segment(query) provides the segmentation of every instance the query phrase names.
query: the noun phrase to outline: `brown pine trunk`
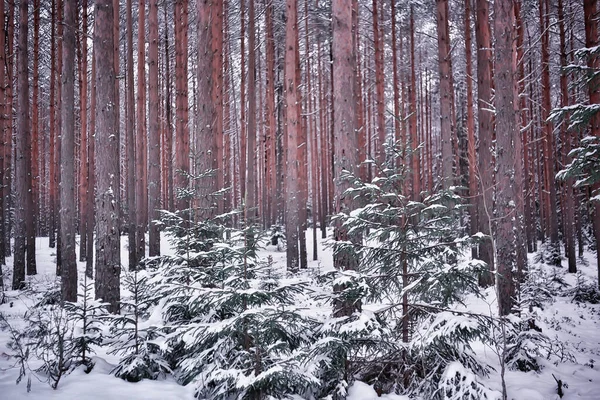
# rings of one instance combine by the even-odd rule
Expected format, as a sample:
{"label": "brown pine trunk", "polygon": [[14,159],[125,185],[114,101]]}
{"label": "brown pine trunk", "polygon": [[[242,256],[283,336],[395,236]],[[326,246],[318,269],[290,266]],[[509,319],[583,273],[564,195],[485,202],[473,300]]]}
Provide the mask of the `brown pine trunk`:
{"label": "brown pine trunk", "polygon": [[[584,16],[586,40],[586,48],[592,48],[598,46],[599,42],[598,38],[597,13],[597,0],[584,0]],[[600,202],[595,202],[593,209],[593,224],[596,243],[599,284],[600,287]],[[598,76],[595,76],[594,80],[588,84],[589,96],[589,100],[590,104],[600,104],[600,88]],[[591,125],[591,134],[596,137],[600,137],[600,113],[595,113],[592,118]],[[600,68],[600,58],[597,54],[592,56],[588,60],[588,67],[593,71],[598,71]],[[596,190],[600,189],[600,184],[596,184],[594,188]]]}
{"label": "brown pine trunk", "polygon": [[136,170],[135,137],[135,108],[134,77],[133,52],[133,29],[132,0],[127,0],[126,9],[126,99],[126,139],[127,191],[126,195],[128,212],[128,265],[130,271],[134,271],[137,267],[140,260],[139,253],[139,248],[137,222],[137,206],[136,199],[137,195],[136,180]]}
{"label": "brown pine trunk", "polygon": [[[468,165],[469,199],[471,206],[469,209],[470,223],[470,232],[472,235],[478,232],[479,226],[477,208],[477,163],[474,114],[473,101],[472,64],[471,41],[471,0],[465,0],[465,12],[464,17],[465,39],[466,80],[467,100],[467,120],[466,125],[468,149]],[[471,250],[473,258],[478,257],[477,250],[475,247]]]}
{"label": "brown pine trunk", "polygon": [[[379,5],[377,0],[373,0],[372,8],[373,22],[373,30],[375,71],[376,107],[375,161],[379,164],[375,171],[381,171],[386,161],[385,140],[385,118],[384,77],[383,54],[383,42],[379,27]],[[378,172],[377,175],[381,174]]]}
{"label": "brown pine trunk", "polygon": [[410,143],[409,147],[411,148],[410,157],[410,165],[412,176],[412,199],[419,202],[420,198],[421,186],[419,152],[416,150],[419,145],[417,134],[417,110],[416,87],[416,71],[414,23],[413,9],[411,6],[410,19],[410,50],[411,70],[410,83],[408,92],[409,98],[409,121]]}
{"label": "brown pine trunk", "polygon": [[256,114],[257,110],[256,99],[256,55],[255,24],[255,15],[254,0],[248,0],[248,57],[247,96],[248,96],[246,153],[246,167],[245,204],[246,222],[249,226],[258,222],[258,207],[256,186],[257,184],[256,176],[257,160],[257,146],[256,139],[257,133]]}
{"label": "brown pine trunk", "polygon": [[239,179],[240,183],[240,197],[245,203],[246,199],[246,190],[247,171],[241,171],[245,168],[247,168],[247,134],[246,125],[247,121],[246,114],[246,82],[247,76],[245,70],[245,46],[246,24],[245,7],[241,6],[240,9],[241,14],[240,17],[241,24],[240,29],[240,61],[241,65],[240,69],[241,73],[240,96],[240,133],[239,140],[240,162],[240,175]]}
{"label": "brown pine trunk", "polygon": [[168,2],[164,1],[164,25],[165,79],[165,126],[166,124],[164,149],[165,167],[164,171],[165,175],[166,199],[165,207],[170,211],[174,211],[173,166],[173,146],[172,142],[173,138],[172,123],[172,107],[171,98],[172,100],[171,67],[169,33]]}
{"label": "brown pine trunk", "polygon": [[[491,223],[490,219],[493,215],[494,167],[494,160],[492,154],[494,123],[490,105],[492,101],[492,67],[491,34],[489,19],[489,0],[481,0],[477,2],[476,34],[477,56],[477,82],[478,104],[479,138],[479,147],[478,178],[479,182],[478,203],[478,211],[479,231],[486,235],[491,235]],[[481,260],[487,263],[489,272],[480,276],[479,283],[483,286],[490,286],[495,281],[491,271],[495,271],[493,250],[491,240],[485,240],[479,247],[479,256]]]}
{"label": "brown pine trunk", "polygon": [[197,2],[198,12],[198,73],[197,77],[198,83],[197,91],[198,111],[198,130],[196,134],[195,152],[196,156],[196,175],[208,174],[197,182],[197,189],[199,197],[199,215],[202,220],[211,218],[216,210],[212,209],[213,200],[212,196],[217,190],[216,174],[218,176],[217,137],[215,128],[216,122],[216,117],[212,91],[214,87],[213,81],[214,77],[213,65],[212,36],[213,31],[211,27],[215,6],[212,1],[202,0]]}
{"label": "brown pine trunk", "polygon": [[88,185],[89,189],[87,195],[87,210],[88,208],[86,227],[87,232],[86,265],[86,276],[91,279],[94,274],[94,238],[96,215],[95,211],[96,187],[95,159],[96,160],[95,150],[96,114],[97,94],[96,85],[96,48],[92,46],[91,86],[90,91],[90,121],[88,135]]}
{"label": "brown pine trunk", "polygon": [[299,152],[301,124],[299,110],[297,103],[299,97],[297,93],[299,87],[298,76],[295,71],[299,66],[297,49],[298,41],[297,0],[286,0],[286,34],[285,57],[285,98],[286,152],[285,193],[285,216],[287,251],[286,251],[288,271],[297,272],[299,268],[299,250],[298,246],[300,221],[301,217],[300,209],[301,205],[300,156]]}
{"label": "brown pine trunk", "polygon": [[61,297],[63,301],[77,302],[77,264],[75,248],[75,216],[76,212],[75,191],[75,170],[74,166],[75,152],[75,119],[73,111],[75,107],[75,39],[77,0],[64,0],[64,24],[62,40],[63,63],[61,73],[62,82],[61,99],[61,157],[60,214],[61,276]]}
{"label": "brown pine trunk", "polygon": [[448,7],[448,0],[436,0],[437,8],[437,29],[440,88],[440,125],[442,146],[441,150],[442,164],[441,176],[444,189],[450,187],[453,183],[453,158],[452,141],[455,135],[455,122],[453,118],[453,96],[452,77],[449,29],[448,20],[449,16]]}
{"label": "brown pine trunk", "polygon": [[146,237],[145,235],[147,223],[146,207],[148,199],[148,190],[146,170],[147,170],[147,162],[146,111],[145,43],[145,0],[140,0],[138,8],[139,12],[138,19],[138,46],[137,69],[137,86],[136,109],[137,114],[136,133],[136,149],[135,153],[136,171],[136,204],[137,209],[136,214],[137,219],[136,223],[137,227],[136,239],[137,243],[137,261],[142,260],[146,254]]}
{"label": "brown pine trunk", "polygon": [[[356,76],[354,33],[355,28],[352,23],[352,11],[350,2],[339,0],[332,0],[332,11],[333,39],[332,45],[333,61],[331,66],[333,70],[333,132],[334,164],[333,162],[335,189],[335,212],[348,212],[353,208],[352,200],[343,196],[344,191],[348,188],[349,183],[341,178],[343,170],[354,174],[357,163],[356,110],[355,76]],[[334,267],[341,270],[356,270],[358,266],[358,261],[353,254],[334,252]],[[334,316],[349,316],[355,311],[360,309],[361,305],[359,301],[346,300],[342,301],[334,301]],[[342,241],[352,239],[344,228],[336,225],[334,235],[335,240]],[[340,290],[340,286],[333,289]]]}
{"label": "brown pine trunk", "polygon": [[273,21],[273,5],[270,1],[266,6],[265,15],[265,25],[266,67],[266,90],[265,109],[266,131],[266,183],[268,200],[268,213],[267,217],[268,225],[274,224],[277,215],[276,208],[277,201],[276,196],[276,163],[275,161],[276,139],[275,100],[275,45]]}
{"label": "brown pine trunk", "polygon": [[[6,88],[7,84],[6,63],[7,59],[6,52],[6,32],[3,24],[0,30],[0,183],[5,183],[5,167],[6,163],[5,156],[6,149],[8,146],[6,142],[6,132],[9,128],[10,120],[7,113],[7,92]],[[7,203],[5,200],[4,189],[0,187],[0,266],[5,265],[6,251],[7,243],[5,233],[5,210]],[[4,274],[0,267],[0,290],[4,290]],[[0,1],[0,14],[4,22],[5,8],[4,2]]]}
{"label": "brown pine trunk", "polygon": [[[223,98],[222,94],[224,78],[223,77],[223,13],[224,7],[223,0],[213,0],[212,5],[212,40],[211,44],[212,52],[212,99],[214,110],[214,126],[213,130],[216,161],[213,168],[216,170],[216,184],[215,189],[219,190],[225,187],[224,176],[224,169],[225,167],[223,157],[224,153],[223,144]],[[224,210],[224,202],[222,197],[217,199],[217,212],[221,214]]]}
{"label": "brown pine trunk", "polygon": [[549,48],[549,19],[548,0],[540,0],[540,26],[541,32],[541,60],[542,74],[541,78],[542,92],[541,114],[544,137],[543,147],[544,161],[545,203],[546,222],[550,240],[549,245],[550,253],[552,258],[548,261],[553,264],[560,265],[560,253],[558,237],[558,228],[556,188],[554,168],[554,156],[555,148],[553,136],[553,123],[547,119],[552,108],[550,94]]}
{"label": "brown pine trunk", "polygon": [[[568,263],[568,270],[571,274],[577,272],[575,245],[574,224],[575,218],[574,189],[574,178],[569,178],[563,185],[563,199],[564,237],[565,247]],[[560,45],[561,50],[560,55],[560,64],[563,69],[567,66],[567,49],[564,18],[565,18],[563,0],[558,0],[558,13],[559,23]],[[567,123],[563,123],[561,126],[560,136],[563,140],[562,150],[563,166],[570,162],[568,154],[573,146],[571,132],[567,132]],[[560,107],[566,107],[569,105],[569,94],[568,89],[567,74],[563,73],[560,77],[561,100]]]}
{"label": "brown pine trunk", "polygon": [[56,121],[56,80],[59,75],[57,70],[56,43],[56,25],[57,9],[56,0],[52,0],[51,33],[51,66],[50,83],[49,116],[50,133],[49,140],[49,208],[49,247],[52,248],[56,247],[56,201],[57,173],[56,169],[57,165],[56,161],[56,132],[57,128]]}
{"label": "brown pine trunk", "polygon": [[[175,3],[175,48],[176,52],[175,63],[176,97],[176,103],[175,162],[175,166],[178,171],[175,176],[174,185],[176,189],[184,189],[188,188],[189,180],[186,174],[190,172],[190,139],[188,123],[188,73],[187,63],[188,59],[188,0],[177,0]],[[177,204],[176,209],[180,211],[185,210],[189,207],[189,199],[177,195]]]}
{"label": "brown pine trunk", "polygon": [[87,235],[87,215],[88,211],[87,206],[87,193],[89,189],[88,176],[88,151],[87,130],[88,126],[87,122],[88,86],[88,38],[88,0],[82,0],[82,20],[81,31],[79,34],[80,52],[79,69],[79,80],[80,130],[80,159],[79,182],[79,224],[80,240],[79,261],[86,261]]}
{"label": "brown pine trunk", "polygon": [[159,209],[161,209],[160,192],[160,129],[159,102],[158,45],[158,0],[151,0],[149,5],[148,28],[148,40],[149,44],[148,53],[148,150],[148,215],[149,237],[149,256],[152,257],[160,255],[160,234],[158,226],[156,222],[160,217]]}
{"label": "brown pine trunk", "polygon": [[[392,54],[393,84],[394,110],[394,142],[401,140],[401,132],[402,114],[400,106],[400,86],[398,70],[397,30],[396,7],[396,0],[390,0],[391,10],[391,32],[392,36],[391,40]],[[411,16],[412,14],[412,7],[411,9]]]}
{"label": "brown pine trunk", "polygon": [[515,241],[514,225],[513,221],[520,218],[518,210],[515,206],[514,198],[518,195],[515,182],[518,178],[515,173],[515,144],[518,140],[517,110],[518,106],[518,78],[516,69],[514,39],[515,38],[513,4],[513,0],[495,0],[494,5],[495,18],[494,23],[495,50],[495,100],[497,139],[497,151],[496,155],[497,167],[496,212],[497,220],[494,234],[499,275],[497,279],[499,311],[500,315],[508,315],[512,310],[515,288],[513,278],[513,272],[516,268],[517,260],[516,246],[523,246]]}
{"label": "brown pine trunk", "polygon": [[327,141],[326,136],[328,131],[326,120],[327,108],[325,96],[324,78],[323,80],[324,71],[321,60],[322,60],[321,43],[317,42],[317,64],[318,76],[319,98],[319,105],[320,127],[319,134],[320,152],[319,156],[320,160],[320,173],[319,177],[321,186],[320,195],[320,217],[321,238],[326,238],[326,225],[328,210],[328,198],[328,183],[331,177],[331,176],[327,174]]}
{"label": "brown pine trunk", "polygon": [[42,137],[40,128],[39,107],[40,103],[39,88],[40,38],[40,0],[33,0],[34,25],[33,26],[33,58],[32,81],[31,122],[31,138],[32,150],[31,159],[32,201],[33,207],[30,211],[31,215],[32,213],[34,236],[39,224],[39,206],[40,184],[39,162],[40,158],[39,145]]}
{"label": "brown pine trunk", "polygon": [[114,13],[112,0],[97,0],[95,5],[94,48],[95,53],[96,75],[95,84],[97,93],[96,114],[95,148],[97,164],[95,168],[95,174],[97,187],[96,200],[97,235],[96,240],[96,273],[95,288],[96,298],[101,299],[109,304],[108,309],[111,313],[119,312],[120,290],[120,255],[118,178],[119,164],[119,147],[117,131],[117,115],[115,107],[116,91],[115,79],[116,75],[114,57]]}
{"label": "brown pine trunk", "polygon": [[30,177],[30,153],[29,100],[28,61],[28,13],[29,5],[27,0],[22,0],[19,5],[19,41],[17,61],[18,72],[17,79],[18,90],[17,119],[16,151],[15,166],[15,180],[16,188],[15,199],[14,254],[13,289],[21,289],[25,282],[26,252],[28,251],[27,244],[28,237],[27,216],[31,209],[29,207],[31,182]]}

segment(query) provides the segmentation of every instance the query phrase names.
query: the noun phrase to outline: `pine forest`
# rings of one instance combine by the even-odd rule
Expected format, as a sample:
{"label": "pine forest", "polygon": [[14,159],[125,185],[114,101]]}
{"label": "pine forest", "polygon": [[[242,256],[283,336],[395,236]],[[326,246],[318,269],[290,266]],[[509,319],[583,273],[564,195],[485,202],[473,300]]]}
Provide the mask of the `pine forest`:
{"label": "pine forest", "polygon": [[593,0],[0,0],[0,397],[10,399],[375,400],[598,400],[600,392],[600,6]]}

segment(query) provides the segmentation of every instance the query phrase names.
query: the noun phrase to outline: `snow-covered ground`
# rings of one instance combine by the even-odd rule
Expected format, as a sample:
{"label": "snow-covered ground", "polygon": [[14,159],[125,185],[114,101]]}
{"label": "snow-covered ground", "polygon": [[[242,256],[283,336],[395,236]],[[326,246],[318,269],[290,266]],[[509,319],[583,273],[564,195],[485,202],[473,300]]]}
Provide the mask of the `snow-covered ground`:
{"label": "snow-covered ground", "polygon": [[[543,369],[540,373],[530,372],[506,371],[506,377],[509,400],[549,400],[558,399],[555,377],[566,383],[564,400],[586,399],[591,400],[600,400],[600,305],[573,302],[568,297],[556,297],[542,310],[538,310],[540,327],[548,337],[565,346],[564,350],[574,355],[574,361],[565,360],[557,365],[542,359]],[[20,370],[11,356],[12,350],[8,349],[9,335],[8,330],[0,330],[0,399],[71,399],[75,400],[94,399],[145,399],[193,399],[193,388],[181,386],[172,379],[155,381],[145,380],[134,384],[111,376],[110,371],[119,358],[97,351],[95,368],[88,375],[80,368],[61,380],[57,390],[52,390],[43,378],[33,375],[31,382],[31,391],[27,393],[26,382],[15,385]],[[37,245],[38,275],[27,278],[35,285],[49,284],[55,280],[55,249],[48,248],[48,238],[38,238]],[[7,291],[8,302],[0,306],[0,312],[16,329],[23,324],[23,316],[32,301],[25,292]],[[318,231],[319,260],[312,262],[312,229],[307,233],[309,268],[306,274],[325,271],[332,268],[331,250],[325,247]],[[485,299],[468,298],[466,302],[467,311],[488,315],[496,309],[494,289],[487,289]],[[379,398],[373,388],[361,382],[357,382],[349,389],[349,400],[367,400]],[[587,281],[596,280],[596,260],[592,254],[586,254],[586,260],[579,263],[578,267]],[[260,252],[261,257],[272,257],[275,266],[285,269],[285,252],[278,252],[275,247],[269,246]],[[498,366],[497,356],[490,347],[479,346],[476,354],[493,366]],[[498,367],[484,383],[491,389],[502,390]],[[566,266],[555,271],[570,285],[576,285],[576,276],[565,273]],[[10,287],[12,261],[10,257],[3,269],[5,273],[5,283]],[[126,237],[122,238],[122,264],[127,265]],[[405,396],[385,395],[380,398],[391,400],[406,400]],[[163,252],[169,252],[167,240],[162,240]],[[79,263],[80,279],[83,279],[84,263]],[[29,365],[33,371],[39,364],[33,359]],[[552,274],[552,267],[543,266],[541,270]],[[535,264],[534,256],[530,254],[530,265]]]}

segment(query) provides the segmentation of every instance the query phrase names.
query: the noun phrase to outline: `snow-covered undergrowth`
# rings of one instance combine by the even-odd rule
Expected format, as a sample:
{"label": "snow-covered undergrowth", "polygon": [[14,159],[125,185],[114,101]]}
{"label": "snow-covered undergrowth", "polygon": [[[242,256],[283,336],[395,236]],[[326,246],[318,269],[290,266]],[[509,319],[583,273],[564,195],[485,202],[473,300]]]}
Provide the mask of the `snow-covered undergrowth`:
{"label": "snow-covered undergrowth", "polygon": [[[103,344],[90,343],[91,372],[84,361],[69,365],[54,391],[48,383],[49,373],[42,368],[51,357],[31,351],[21,364],[12,336],[31,328],[33,311],[47,290],[56,286],[54,249],[49,249],[45,238],[38,240],[38,276],[28,277],[30,289],[25,291],[7,291],[7,303],[0,305],[0,312],[5,322],[0,332],[0,399],[192,399],[196,395],[206,398],[235,398],[253,390],[268,396],[270,388],[288,385],[288,393],[296,399],[309,398],[319,393],[316,388],[328,382],[337,390],[352,400],[386,399],[401,400],[410,397],[394,394],[393,382],[403,375],[399,372],[424,373],[418,366],[400,371],[398,367],[384,362],[387,355],[391,361],[403,356],[409,361],[414,354],[402,353],[422,349],[420,362],[440,363],[441,369],[425,368],[437,382],[435,394],[423,399],[498,399],[502,389],[500,355],[505,354],[507,397],[514,400],[559,399],[557,380],[562,382],[563,399],[598,399],[600,391],[600,307],[595,289],[595,260],[590,253],[578,263],[578,275],[566,274],[566,266],[557,268],[538,263],[530,254],[530,280],[521,288],[520,315],[501,325],[495,317],[497,307],[494,288],[487,288],[481,296],[467,295],[441,312],[422,313],[408,344],[384,342],[394,329],[380,313],[391,305],[382,299],[363,301],[361,313],[350,322],[332,318],[331,280],[322,278],[333,273],[332,250],[319,238],[319,261],[309,261],[309,268],[294,275],[286,273],[285,254],[272,245],[266,245],[254,254],[239,254],[242,244],[197,250],[194,256],[224,258],[211,260],[220,266],[216,276],[198,277],[192,280],[196,284],[206,278],[216,284],[195,286],[177,280],[178,268],[170,267],[171,283],[160,287],[170,293],[136,291],[138,282],[153,283],[161,266],[134,274],[123,274],[122,295],[124,306],[120,318],[99,320],[99,330],[82,334],[82,323],[69,314],[69,324],[61,324],[57,314],[42,326],[67,325],[75,338],[101,338]],[[344,341],[344,333],[360,333],[359,340],[366,345],[348,350],[348,358],[358,363],[374,358],[379,363],[376,368],[353,368],[354,377],[335,376],[334,355]],[[181,256],[165,238],[162,251],[174,260]],[[463,344],[446,340],[458,334],[468,337],[469,350]],[[427,353],[435,341],[446,352]],[[123,238],[122,264],[127,265],[126,239]],[[83,285],[84,263],[79,263],[80,280]],[[310,256],[312,230],[307,232]],[[244,267],[246,280],[236,278]],[[186,309],[177,309],[175,305],[186,303]],[[132,357],[131,349],[138,347],[137,356]],[[52,304],[45,304],[41,309],[52,310]],[[10,257],[4,271],[11,271]],[[10,284],[10,273],[6,273],[5,283]],[[177,360],[168,359],[178,350]],[[234,252],[232,257],[224,257],[224,252]],[[22,369],[21,384],[15,385]]]}

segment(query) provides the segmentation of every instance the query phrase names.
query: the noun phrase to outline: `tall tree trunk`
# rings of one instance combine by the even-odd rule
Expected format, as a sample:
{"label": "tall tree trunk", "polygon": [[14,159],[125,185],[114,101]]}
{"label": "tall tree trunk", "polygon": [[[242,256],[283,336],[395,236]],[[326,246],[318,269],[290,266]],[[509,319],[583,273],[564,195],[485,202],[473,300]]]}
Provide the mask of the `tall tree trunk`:
{"label": "tall tree trunk", "polygon": [[515,43],[513,0],[495,0],[494,5],[495,18],[494,23],[495,51],[495,100],[497,139],[497,170],[496,215],[498,219],[495,225],[495,231],[496,253],[499,275],[497,279],[499,311],[500,315],[508,315],[512,309],[515,290],[513,279],[513,270],[516,270],[517,258],[516,246],[523,246],[515,241],[514,225],[513,221],[520,218],[514,199],[517,195],[515,181],[520,178],[515,175],[515,144],[518,139],[517,117],[518,101],[518,80],[515,62]]}
{"label": "tall tree trunk", "polygon": [[[464,18],[466,74],[465,81],[466,79],[467,103],[467,121],[466,125],[468,149],[468,167],[469,197],[471,206],[469,210],[470,222],[470,232],[472,235],[478,232],[479,228],[477,204],[477,194],[478,190],[477,185],[477,161],[475,137],[475,125],[473,103],[473,87],[472,64],[471,41],[471,0],[465,0],[465,11]],[[478,257],[477,250],[474,246],[472,252],[473,259]]]}
{"label": "tall tree trunk", "polygon": [[33,218],[34,244],[36,235],[39,224],[39,218],[40,214],[39,209],[40,181],[39,167],[40,163],[39,146],[41,138],[39,107],[40,103],[39,88],[40,40],[40,0],[33,0],[33,11],[34,15],[33,32],[33,58],[32,81],[32,99],[31,103],[32,107],[31,114],[31,137],[32,151],[31,158],[32,202],[33,208],[29,211]]}
{"label": "tall tree trunk", "polygon": [[384,74],[384,60],[383,41],[381,37],[381,33],[379,27],[379,5],[377,0],[373,0],[372,6],[373,24],[373,33],[375,60],[375,78],[376,100],[376,116],[375,155],[375,159],[378,164],[378,169],[383,168],[386,161],[385,140],[385,119]]}
{"label": "tall tree trunk", "polygon": [[419,145],[417,134],[417,110],[416,87],[416,71],[414,23],[414,16],[413,9],[411,6],[410,17],[410,49],[411,71],[409,90],[408,92],[409,98],[409,121],[410,143],[411,152],[410,153],[410,165],[412,176],[412,199],[416,201],[420,201],[421,184],[419,160],[419,152],[417,149]]}
{"label": "tall tree trunk", "polygon": [[137,114],[136,135],[136,149],[135,153],[136,171],[136,202],[137,206],[136,217],[137,231],[136,235],[137,247],[137,261],[142,260],[146,254],[146,236],[147,216],[145,211],[148,198],[148,190],[146,170],[147,166],[146,107],[146,94],[145,41],[145,0],[139,0],[138,13],[138,46],[137,69],[137,87],[136,110]]}
{"label": "tall tree trunk", "polygon": [[442,145],[441,151],[442,163],[441,177],[444,189],[450,187],[453,183],[453,158],[452,141],[455,135],[455,120],[453,116],[453,98],[452,75],[450,46],[449,27],[448,20],[449,16],[448,7],[448,0],[436,0],[437,8],[437,24],[438,54],[440,85],[440,125]]}
{"label": "tall tree trunk", "polygon": [[[563,207],[565,248],[568,261],[568,270],[571,274],[577,272],[575,245],[574,223],[575,219],[575,209],[574,198],[575,194],[573,188],[575,183],[573,178],[569,178],[563,184],[564,200]],[[567,65],[567,48],[565,30],[565,22],[564,7],[563,0],[558,0],[558,10],[560,41],[560,64],[563,71]],[[567,125],[566,121],[561,124],[560,137],[563,138],[562,150],[563,156],[563,166],[570,161],[568,155],[573,145],[572,134],[566,130]],[[567,77],[567,73],[562,73],[560,77],[561,101],[560,106],[565,107],[569,105],[569,97]]]}
{"label": "tall tree trunk", "polygon": [[97,0],[95,4],[94,33],[94,44],[96,71],[96,77],[95,82],[97,94],[96,123],[96,161],[95,172],[97,187],[96,206],[97,226],[96,249],[96,278],[95,282],[96,298],[101,299],[109,304],[108,308],[110,312],[115,313],[119,312],[120,292],[120,270],[119,199],[118,193],[119,147],[117,131],[117,116],[115,106],[116,90],[115,83],[116,75],[114,59],[114,34],[113,5],[112,0]]}
{"label": "tall tree trunk", "polygon": [[148,98],[148,145],[149,149],[148,178],[148,196],[149,256],[152,257],[160,255],[160,234],[157,221],[160,217],[159,211],[161,207],[160,194],[160,134],[159,97],[158,48],[158,42],[159,38],[158,29],[158,0],[150,0],[149,13],[148,39],[149,43],[148,56],[148,81],[149,85],[148,89],[149,93]]}
{"label": "tall tree trunk", "polygon": [[217,137],[215,130],[216,116],[212,92],[213,88],[218,89],[213,86],[214,71],[212,71],[213,65],[212,34],[213,14],[216,8],[212,1],[202,0],[197,2],[198,12],[198,85],[197,89],[198,109],[198,130],[196,134],[195,152],[196,156],[196,175],[207,174],[203,179],[198,179],[199,211],[201,220],[211,218],[216,210],[212,208],[213,201],[212,196],[218,189],[216,179],[218,174]]}
{"label": "tall tree trunk", "polygon": [[[490,218],[493,214],[494,168],[494,159],[492,155],[493,139],[493,114],[490,110],[492,99],[492,67],[491,34],[489,19],[489,0],[479,0],[477,4],[476,35],[477,57],[477,82],[478,104],[479,138],[479,147],[478,178],[479,182],[478,205],[478,211],[479,231],[486,235],[491,235]],[[486,240],[479,245],[479,256],[481,260],[487,263],[489,272],[481,275],[479,281],[481,286],[489,286],[495,281],[492,273],[495,269],[493,249],[491,240]]]}
{"label": "tall tree trunk", "polygon": [[88,185],[89,189],[87,195],[87,210],[88,208],[86,227],[87,231],[86,268],[85,274],[89,279],[93,278],[94,272],[94,232],[97,232],[95,224],[96,218],[95,208],[96,192],[96,173],[95,162],[96,158],[95,151],[96,114],[97,94],[96,85],[96,48],[92,46],[91,86],[90,91],[90,121],[88,135]]}
{"label": "tall tree trunk", "polygon": [[265,16],[265,25],[266,67],[266,90],[265,109],[266,131],[266,145],[267,183],[266,181],[269,208],[267,217],[268,225],[275,223],[276,209],[277,200],[276,197],[276,165],[275,158],[276,138],[275,97],[275,45],[273,21],[274,8],[271,1],[266,5]]}
{"label": "tall tree trunk", "polygon": [[[592,48],[598,46],[599,42],[598,37],[597,14],[597,0],[584,0],[584,15],[586,44],[586,48]],[[593,207],[593,224],[596,243],[597,255],[598,280],[600,288],[600,202],[596,201]],[[600,80],[597,75],[588,85],[589,91],[589,100],[590,104],[600,104],[600,85],[598,84]],[[592,118],[591,123],[591,132],[593,136],[600,137],[600,113],[595,113]],[[600,70],[600,57],[596,54],[590,56],[587,64],[591,71],[596,71]],[[594,188],[596,190],[600,189],[600,184],[596,184]]]}
{"label": "tall tree trunk", "polygon": [[19,5],[19,41],[17,62],[18,68],[17,83],[19,91],[18,95],[17,122],[18,133],[16,137],[15,178],[16,183],[15,204],[15,227],[13,289],[21,289],[25,282],[26,250],[26,244],[28,232],[27,225],[27,213],[30,212],[29,203],[31,182],[30,175],[30,143],[29,110],[28,52],[28,11],[29,7],[28,0],[22,0]]}
{"label": "tall tree trunk", "polygon": [[77,264],[75,248],[75,216],[76,212],[75,199],[75,152],[75,119],[73,111],[75,107],[75,39],[77,0],[64,0],[64,24],[62,41],[63,61],[61,75],[62,80],[61,119],[61,157],[60,161],[61,173],[60,200],[61,204],[60,215],[61,256],[62,260],[61,277],[61,297],[63,301],[77,302]]}
{"label": "tall tree trunk", "polygon": [[247,97],[248,95],[247,127],[246,170],[245,201],[246,223],[249,225],[256,223],[258,215],[258,208],[256,187],[257,183],[256,177],[257,161],[257,146],[256,139],[257,133],[256,114],[257,110],[256,105],[256,43],[255,36],[256,32],[255,23],[255,11],[254,0],[248,0],[248,75],[247,79],[248,85]]}
{"label": "tall tree trunk", "polygon": [[[215,189],[218,190],[225,188],[224,174],[225,166],[224,159],[223,130],[223,89],[224,85],[223,68],[223,45],[224,41],[223,36],[223,16],[224,4],[223,0],[212,0],[212,38],[211,42],[212,58],[212,76],[211,80],[212,86],[211,90],[214,113],[212,125],[213,129],[215,152],[214,151],[215,162],[213,167],[216,171],[216,178]],[[221,214],[224,210],[224,200],[222,196],[217,199],[217,212]]]}
{"label": "tall tree trunk", "polygon": [[[188,123],[188,70],[187,66],[188,56],[188,0],[177,0],[175,3],[175,47],[176,55],[175,60],[176,100],[176,133],[175,164],[177,172],[174,181],[174,185],[176,189],[184,189],[188,188],[189,182],[187,175],[190,171],[190,139]],[[178,195],[176,209],[180,211],[187,209],[189,206],[189,199]]]}
{"label": "tall tree trunk", "polygon": [[542,74],[541,78],[542,92],[542,102],[541,106],[544,136],[543,151],[544,149],[544,178],[546,190],[545,203],[547,227],[549,231],[549,237],[550,263],[560,266],[560,253],[558,237],[558,227],[557,208],[556,187],[554,169],[554,153],[555,149],[553,135],[553,124],[548,119],[551,109],[549,58],[549,19],[548,0],[540,0],[540,25],[541,31],[541,60]]}
{"label": "tall tree trunk", "polygon": [[169,211],[174,211],[173,166],[173,152],[172,109],[172,102],[171,67],[169,33],[168,2],[164,1],[164,18],[165,74],[165,122],[166,126],[164,151],[166,160],[165,164],[166,182],[165,186],[167,191],[166,198],[167,200],[165,206]]}
{"label": "tall tree trunk", "polygon": [[[5,155],[8,145],[6,141],[7,131],[10,127],[10,121],[7,110],[7,81],[6,64],[7,60],[6,49],[6,33],[4,25],[5,5],[3,1],[0,1],[0,16],[2,16],[2,25],[0,25],[0,184],[4,184],[6,172],[5,167],[6,163],[6,159]],[[6,248],[10,246],[10,239],[7,244],[5,232],[6,226],[5,216],[6,214],[5,209],[8,203],[5,199],[4,192],[5,189],[0,187],[0,265],[6,265]],[[0,270],[0,290],[4,290],[4,274]]]}
{"label": "tall tree trunk", "polygon": [[87,207],[87,193],[89,189],[88,174],[89,161],[88,160],[88,143],[87,138],[88,120],[87,115],[88,93],[88,7],[88,0],[82,0],[82,18],[81,31],[79,34],[80,50],[79,71],[79,85],[80,125],[80,159],[79,182],[79,212],[80,240],[79,261],[86,261],[87,235],[87,214],[89,211]]}
{"label": "tall tree trunk", "polygon": [[301,126],[299,109],[297,104],[299,85],[296,69],[299,68],[299,63],[297,50],[298,42],[297,0],[286,0],[286,9],[285,84],[285,119],[287,148],[286,152],[285,205],[286,215],[285,219],[287,250],[287,271],[296,272],[299,268],[299,250],[298,246],[300,221],[301,215],[300,210],[301,204],[300,181],[300,176],[299,142]]}
{"label": "tall tree trunk", "polygon": [[51,62],[49,112],[49,123],[50,127],[49,146],[49,222],[49,247],[53,249],[56,245],[56,209],[57,175],[56,166],[57,168],[56,157],[56,133],[57,129],[56,116],[56,82],[59,75],[57,68],[56,45],[56,27],[57,7],[56,0],[52,0],[51,31],[51,48],[50,52]]}
{"label": "tall tree trunk", "polygon": [[[356,116],[355,67],[355,60],[354,27],[352,23],[352,11],[350,2],[341,0],[332,0],[333,55],[333,62],[331,66],[333,70],[333,114],[334,162],[335,202],[335,213],[348,212],[353,208],[352,199],[344,197],[344,193],[350,184],[342,178],[343,170],[354,174],[357,164],[357,147]],[[358,266],[358,260],[355,254],[343,252],[334,252],[334,266],[341,270],[356,270]],[[358,302],[350,300],[334,302],[334,316],[349,316],[362,305]],[[336,241],[344,241],[353,239],[343,227],[336,225],[334,235]],[[340,290],[339,286],[333,290]]]}
{"label": "tall tree trunk", "polygon": [[137,199],[138,191],[136,185],[136,173],[140,173],[136,169],[136,157],[135,150],[136,146],[135,123],[135,98],[134,87],[133,34],[132,0],[127,0],[126,9],[126,115],[126,139],[127,191],[126,195],[128,214],[128,266],[130,271],[134,271],[137,267],[140,260],[138,234]]}

